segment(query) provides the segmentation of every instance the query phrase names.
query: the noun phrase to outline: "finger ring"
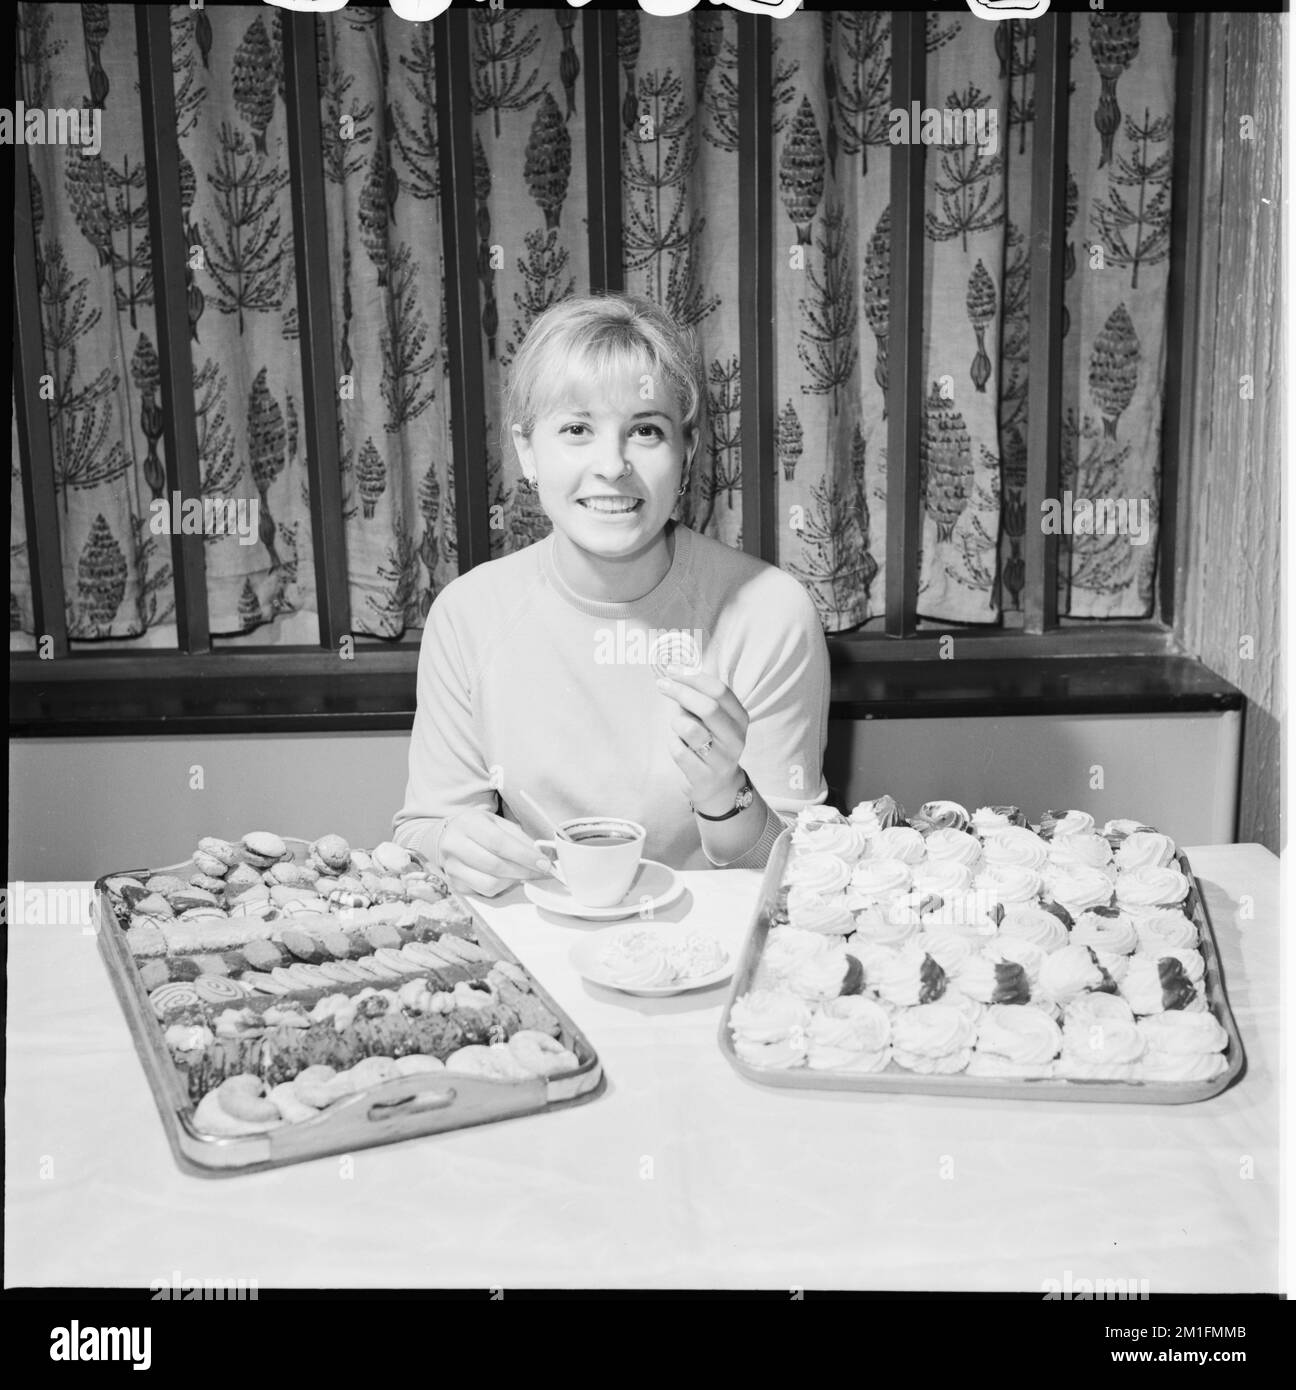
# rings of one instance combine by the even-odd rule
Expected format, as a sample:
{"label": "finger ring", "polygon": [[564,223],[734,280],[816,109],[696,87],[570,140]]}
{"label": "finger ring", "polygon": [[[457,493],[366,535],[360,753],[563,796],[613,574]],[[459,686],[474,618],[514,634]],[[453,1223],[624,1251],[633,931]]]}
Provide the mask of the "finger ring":
{"label": "finger ring", "polygon": [[693,747],[692,750],[698,757],[704,761],[706,760],[706,755],[715,742],[714,738],[710,738],[702,745],[697,747]]}

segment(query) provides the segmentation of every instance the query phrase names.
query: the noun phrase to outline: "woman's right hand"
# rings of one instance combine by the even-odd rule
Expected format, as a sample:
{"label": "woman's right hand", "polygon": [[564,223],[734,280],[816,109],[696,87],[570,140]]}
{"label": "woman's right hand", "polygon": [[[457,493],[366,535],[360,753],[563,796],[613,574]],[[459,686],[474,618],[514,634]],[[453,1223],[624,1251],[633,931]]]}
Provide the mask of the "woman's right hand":
{"label": "woman's right hand", "polygon": [[477,809],[462,812],[450,818],[443,828],[438,847],[441,868],[453,889],[493,897],[505,891],[519,881],[548,877],[552,871],[551,863],[515,823],[488,811]]}

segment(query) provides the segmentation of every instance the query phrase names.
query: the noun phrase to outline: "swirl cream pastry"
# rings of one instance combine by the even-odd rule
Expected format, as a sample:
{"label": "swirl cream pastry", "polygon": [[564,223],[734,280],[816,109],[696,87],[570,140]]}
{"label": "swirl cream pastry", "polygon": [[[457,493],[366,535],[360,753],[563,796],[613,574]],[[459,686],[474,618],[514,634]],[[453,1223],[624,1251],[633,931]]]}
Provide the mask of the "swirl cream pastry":
{"label": "swirl cream pastry", "polygon": [[1204,958],[1198,950],[1190,947],[1178,947],[1158,946],[1154,944],[1146,948],[1140,946],[1137,956],[1157,960],[1169,957],[1178,961],[1189,981],[1195,985],[1203,982],[1205,971]]}
{"label": "swirl cream pastry", "polygon": [[855,929],[855,920],[845,894],[840,892],[824,895],[811,888],[799,885],[791,888],[787,896],[787,911],[789,925],[800,929],[813,931],[829,935],[846,935]]}
{"label": "swirl cream pastry", "polygon": [[1136,1021],[1133,1011],[1125,999],[1116,994],[1085,992],[1070,999],[1064,1008],[1064,1018],[1068,1026],[1074,1023],[1078,1026],[1112,1020],[1119,1020],[1130,1023]]}
{"label": "swirl cream pastry", "polygon": [[1151,1051],[1190,1055],[1222,1051],[1228,1044],[1228,1033],[1211,1012],[1173,1012],[1158,1014],[1141,1019],[1137,1025]]}
{"label": "swirl cream pastry", "polygon": [[890,794],[878,798],[863,800],[854,807],[849,817],[852,821],[860,824],[867,830],[874,826],[881,830],[905,825],[905,811]]}
{"label": "swirl cream pastry", "polygon": [[798,853],[824,853],[833,855],[849,865],[854,864],[865,852],[867,839],[861,827],[843,819],[832,820],[810,820],[803,823],[799,820],[792,832],[792,845]]}
{"label": "swirl cream pastry", "polygon": [[795,995],[808,1001],[817,1002],[834,998],[848,992],[857,993],[863,981],[862,965],[854,964],[838,939],[832,939],[833,943],[830,949],[817,955],[807,955],[793,965],[784,975],[784,988]]}
{"label": "swirl cream pastry", "polygon": [[1138,919],[1135,923],[1140,951],[1149,952],[1165,947],[1176,948],[1195,948],[1199,940],[1198,930],[1193,920],[1181,911],[1177,910],[1158,910]]}
{"label": "swirl cream pastry", "polygon": [[786,925],[770,928],[757,970],[757,986],[763,988],[784,988],[788,977],[808,959],[837,954],[842,950],[840,938]]}
{"label": "swirl cream pastry", "polygon": [[950,861],[972,868],[977,866],[982,856],[982,845],[980,839],[966,831],[952,828],[942,828],[931,831],[924,840],[929,860],[940,862]]}
{"label": "swirl cream pastry", "polygon": [[1135,1065],[1145,1051],[1146,1043],[1136,1024],[1119,1018],[1109,1018],[1079,1022],[1067,1022],[1063,1029],[1061,1057],[1057,1065],[1057,1075],[1071,1079],[1091,1079],[1124,1080],[1133,1079],[1137,1074]]}
{"label": "swirl cream pastry", "polygon": [[942,1003],[927,1003],[908,1009],[892,1020],[893,1059],[907,1069],[922,1073],[951,1074],[964,1070],[968,1065],[978,1026],[956,1007]]}
{"label": "swirl cream pastry", "polygon": [[967,865],[951,860],[930,859],[914,867],[912,880],[914,890],[922,895],[933,894],[939,895],[966,891],[973,883],[973,872]]}
{"label": "swirl cream pastry", "polygon": [[911,873],[909,865],[899,859],[866,858],[855,865],[849,881],[854,901],[861,907],[866,900],[873,900],[907,890],[911,881]]}
{"label": "swirl cream pastry", "polygon": [[1140,830],[1155,833],[1152,828],[1137,820],[1126,818],[1108,820],[1103,827],[1102,832],[1108,839],[1122,840],[1127,836]]}
{"label": "swirl cream pastry", "polygon": [[1058,865],[1071,866],[1080,865],[1102,869],[1111,864],[1113,856],[1110,844],[1103,836],[1090,832],[1075,832],[1066,834],[1055,834],[1049,846],[1049,862],[1053,867]]}
{"label": "swirl cream pastry", "polygon": [[924,900],[922,923],[926,929],[950,931],[965,934],[980,942],[995,935],[997,927],[993,914],[998,906],[989,896],[974,888],[965,892],[932,896]]}
{"label": "swirl cream pastry", "polygon": [[1050,810],[1045,812],[1040,824],[1040,830],[1042,834],[1054,836],[1074,834],[1093,831],[1095,825],[1094,818],[1086,812],[1075,810],[1068,810],[1061,813]]}
{"label": "swirl cream pastry", "polygon": [[1040,974],[1047,953],[1038,946],[1023,939],[1001,934],[982,948],[982,956],[993,964],[1017,964],[1023,969],[1033,992],[1038,984]]}
{"label": "swirl cream pastry", "polygon": [[1205,998],[1185,973],[1183,964],[1174,957],[1154,958],[1137,954],[1131,958],[1128,972],[1121,984],[1121,991],[1136,1015],[1144,1016],[1171,1010],[1201,1010],[1205,1008]]}
{"label": "swirl cream pastry", "polygon": [[1005,960],[993,961],[983,954],[975,954],[950,978],[953,986],[969,997],[985,1004],[1022,1004],[1028,1002],[1030,995],[1029,981],[1025,970],[1020,963]]}
{"label": "swirl cream pastry", "polygon": [[1025,824],[1025,819],[1019,808],[1010,806],[985,806],[976,809],[971,816],[971,830],[984,840],[1001,830]]}
{"label": "swirl cream pastry", "polygon": [[965,832],[971,824],[971,817],[967,809],[958,803],[948,800],[934,800],[923,804],[918,813],[918,819],[929,827],[931,831],[947,828]]}
{"label": "swirl cream pastry", "polygon": [[1006,1076],[1036,1079],[1050,1077],[1053,1071],[1053,1060],[1061,1049],[1062,1034],[1056,1023],[1041,1011],[1000,1004],[990,1007],[979,1021],[975,1049],[968,1065],[968,1074]]}
{"label": "swirl cream pastry", "polygon": [[898,948],[873,943],[860,938],[858,933],[846,943],[847,955],[860,963],[863,985],[870,990],[875,989],[875,980],[882,971],[896,960],[899,954]]}
{"label": "swirl cream pastry", "polygon": [[888,946],[899,946],[919,932],[920,920],[910,894],[890,897],[866,899],[853,918],[856,934],[861,940]]}
{"label": "swirl cream pastry", "polygon": [[955,974],[969,961],[976,951],[976,944],[966,936],[946,930],[935,929],[923,932],[913,938],[912,945],[936,961],[948,976]]}
{"label": "swirl cream pastry", "polygon": [[1119,870],[1123,871],[1146,867],[1166,867],[1172,864],[1176,849],[1174,842],[1169,836],[1146,830],[1137,830],[1124,837],[1115,853],[1115,861]]}
{"label": "swirl cream pastry", "polygon": [[1066,945],[1069,939],[1067,929],[1057,916],[1036,904],[1008,904],[999,925],[999,936],[1020,939],[1037,946],[1047,954]]}
{"label": "swirl cream pastry", "polygon": [[1063,1005],[1073,997],[1087,990],[1097,990],[1111,983],[1095,960],[1092,952],[1082,945],[1067,945],[1046,956],[1040,971],[1039,986],[1043,993]]}
{"label": "swirl cream pastry", "polygon": [[675,972],[667,959],[663,943],[654,931],[644,928],[618,932],[613,940],[600,956],[601,964],[611,979],[623,986],[647,988],[669,985],[675,981]]}
{"label": "swirl cream pastry", "polygon": [[1147,866],[1119,872],[1115,882],[1116,903],[1133,914],[1146,916],[1158,911],[1177,906],[1187,897],[1190,887],[1188,879],[1176,869],[1169,867]]}
{"label": "swirl cream pastry", "polygon": [[1035,903],[1042,888],[1042,877],[1036,870],[1016,865],[992,865],[987,866],[975,879],[975,887],[1006,908],[1010,905],[1023,905]]}
{"label": "swirl cream pastry", "polygon": [[1132,919],[1120,910],[1099,909],[1081,912],[1075,921],[1071,935],[1072,943],[1092,946],[1099,950],[1121,955],[1130,954],[1138,948],[1139,934]]}
{"label": "swirl cream pastry", "polygon": [[1048,862],[1048,845],[1033,831],[1025,827],[1012,827],[996,832],[986,839],[983,850],[986,866],[1010,865],[1037,870],[1042,869]]}
{"label": "swirl cream pastry", "polygon": [[804,1064],[808,1053],[807,1031],[812,1017],[810,1008],[804,1000],[785,991],[753,991],[734,1001],[730,1011],[730,1024],[736,1055],[750,1064],[762,1067],[792,1067]]}
{"label": "swirl cream pastry", "polygon": [[869,842],[869,859],[894,859],[911,866],[923,861],[927,854],[926,845],[920,833],[908,826],[893,826],[884,829]]}
{"label": "swirl cream pastry", "polygon": [[946,973],[931,956],[909,945],[897,952],[894,959],[880,964],[878,968],[867,975],[869,985],[883,1001],[899,1008],[903,1008],[934,1002],[944,995],[947,985]]}
{"label": "swirl cream pastry", "polygon": [[1114,886],[1111,879],[1102,869],[1082,864],[1051,865],[1045,876],[1046,888],[1053,901],[1064,907],[1073,917],[1090,908],[1110,905]]}
{"label": "swirl cream pastry", "polygon": [[[1180,1054],[1149,1048],[1142,1057],[1136,1073],[1138,1079],[1151,1082],[1198,1082],[1214,1080],[1228,1069],[1227,1059],[1219,1053]],[[1177,1015],[1184,1017],[1194,1017],[1199,1015]]]}
{"label": "swirl cream pastry", "polygon": [[828,1000],[814,1015],[807,1031],[808,1045],[808,1065],[813,1069],[828,1069],[872,1073],[884,1070],[890,1059],[890,1020],[885,1010],[875,1002],[859,995]]}
{"label": "swirl cream pastry", "polygon": [[789,888],[799,886],[812,889],[822,895],[828,895],[843,889],[851,882],[852,868],[836,855],[818,852],[794,854],[785,874],[785,883]]}

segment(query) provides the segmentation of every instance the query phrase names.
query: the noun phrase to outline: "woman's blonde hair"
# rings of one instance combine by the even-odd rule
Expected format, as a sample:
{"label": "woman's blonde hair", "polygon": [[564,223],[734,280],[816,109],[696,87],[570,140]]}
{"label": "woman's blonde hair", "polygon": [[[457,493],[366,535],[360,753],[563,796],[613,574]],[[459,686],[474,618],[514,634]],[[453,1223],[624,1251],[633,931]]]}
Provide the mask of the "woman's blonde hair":
{"label": "woman's blonde hair", "polygon": [[561,405],[573,379],[605,386],[626,372],[649,379],[655,394],[662,382],[674,393],[686,434],[699,441],[705,420],[706,392],[700,354],[694,333],[647,299],[621,292],[571,297],[550,307],[533,322],[512,363],[504,396],[503,442],[507,452],[515,424],[528,439],[539,416]]}

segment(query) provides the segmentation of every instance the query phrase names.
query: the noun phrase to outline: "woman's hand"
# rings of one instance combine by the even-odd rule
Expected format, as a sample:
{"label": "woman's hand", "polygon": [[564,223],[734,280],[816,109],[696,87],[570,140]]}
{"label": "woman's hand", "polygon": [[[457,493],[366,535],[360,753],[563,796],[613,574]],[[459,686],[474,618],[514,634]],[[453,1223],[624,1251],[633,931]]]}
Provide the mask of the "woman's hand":
{"label": "woman's hand", "polygon": [[749,715],[730,688],[720,678],[701,671],[689,673],[670,667],[671,676],[657,680],[658,688],[680,706],[669,722],[676,737],[671,754],[684,779],[689,802],[704,813],[718,815],[731,809],[743,778],[738,766],[745,748]]}
{"label": "woman's hand", "polygon": [[453,889],[494,897],[520,881],[545,877],[553,871],[550,862],[515,823],[486,810],[469,810],[450,817],[442,831],[437,851],[442,870]]}

